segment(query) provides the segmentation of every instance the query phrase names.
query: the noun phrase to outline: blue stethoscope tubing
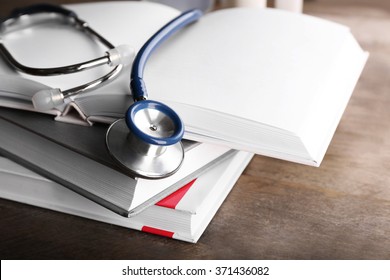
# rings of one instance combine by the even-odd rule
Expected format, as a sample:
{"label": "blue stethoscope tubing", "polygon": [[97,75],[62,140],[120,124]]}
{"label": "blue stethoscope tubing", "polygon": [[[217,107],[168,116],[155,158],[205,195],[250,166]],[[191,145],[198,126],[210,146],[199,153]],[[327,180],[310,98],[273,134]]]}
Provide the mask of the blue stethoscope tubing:
{"label": "blue stethoscope tubing", "polygon": [[[130,77],[130,87],[134,102],[128,109],[124,118],[113,123],[109,128],[106,135],[106,145],[111,156],[124,168],[131,171],[137,177],[153,179],[163,178],[171,175],[179,169],[184,159],[184,150],[180,141],[184,134],[184,126],[182,121],[176,112],[166,105],[160,102],[152,100],[147,100],[148,95],[143,77],[145,67],[147,62],[154,50],[175,33],[190,24],[198,20],[203,14],[200,10],[194,9],[183,13],[166,24],[151,37],[141,48],[134,59],[132,66]],[[156,131],[161,133],[154,134],[149,132],[144,123],[141,124],[137,122],[137,115],[155,115],[157,111],[159,115],[156,119],[163,124],[154,126],[153,119],[147,124],[156,128]],[[149,116],[145,119],[151,119],[154,117]],[[167,122],[171,125],[166,126]]]}
{"label": "blue stethoscope tubing", "polygon": [[202,12],[198,9],[194,9],[183,13],[169,22],[154,34],[141,48],[134,59],[131,72],[130,79],[131,80],[130,85],[131,89],[134,99],[138,101],[143,99],[147,97],[147,93],[144,81],[143,80],[143,75],[147,60],[148,60],[154,50],[159,46],[173,34],[189,24],[198,20],[202,16]]}
{"label": "blue stethoscope tubing", "polygon": [[[130,78],[130,87],[135,103],[127,110],[126,117],[126,122],[130,130],[144,141],[154,145],[162,145],[167,146],[176,143],[182,139],[184,132],[184,126],[178,115],[169,107],[157,101],[152,101],[144,102],[148,95],[143,76],[146,63],[153,51],[172,35],[184,27],[193,22],[198,20],[202,16],[202,12],[196,8],[183,13],[169,22],[153,35],[142,47],[137,54],[133,62]],[[176,127],[175,132],[170,136],[163,139],[154,137],[143,133],[135,124],[134,119],[136,112],[147,107],[152,108],[157,110],[161,110],[172,119]]]}

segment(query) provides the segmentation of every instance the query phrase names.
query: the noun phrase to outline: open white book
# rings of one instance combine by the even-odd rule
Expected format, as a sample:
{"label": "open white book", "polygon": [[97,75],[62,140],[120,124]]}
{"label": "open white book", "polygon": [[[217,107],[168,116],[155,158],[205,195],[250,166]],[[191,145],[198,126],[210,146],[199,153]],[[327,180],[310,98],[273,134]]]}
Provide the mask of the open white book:
{"label": "open white book", "polygon": [[[306,164],[318,166],[322,160],[367,59],[368,54],[362,50],[347,27],[318,18],[274,9],[257,9],[237,8],[211,12],[163,44],[152,56],[145,70],[145,76],[150,98],[165,102],[178,112],[184,121],[186,129],[185,137],[192,140],[222,144],[233,148]],[[165,22],[177,15],[178,11],[158,4],[141,2],[110,2],[70,5],[79,15],[115,44],[133,44],[137,51],[143,42]],[[30,49],[18,48],[16,39],[14,46],[21,60],[26,59],[29,65],[42,64],[42,55],[33,57]],[[128,94],[128,68],[116,82],[117,93]],[[58,78],[36,80],[54,87],[60,86],[64,81]],[[65,64],[61,59],[69,60],[68,54],[60,58],[48,55],[51,59],[46,63],[58,65]],[[84,44],[86,54],[95,55],[88,44]],[[40,36],[39,44],[50,30],[46,28]],[[108,95],[102,87],[96,94]],[[8,69],[3,74],[16,74]],[[86,96],[83,104],[88,103]]]}
{"label": "open white book", "polygon": [[245,152],[239,152],[232,157],[206,172],[177,191],[133,217],[128,218],[122,217],[50,180],[43,177],[13,162],[6,158],[0,157],[0,197],[28,204],[46,208],[95,220],[130,228],[195,243],[203,232],[250,160],[252,155]]}

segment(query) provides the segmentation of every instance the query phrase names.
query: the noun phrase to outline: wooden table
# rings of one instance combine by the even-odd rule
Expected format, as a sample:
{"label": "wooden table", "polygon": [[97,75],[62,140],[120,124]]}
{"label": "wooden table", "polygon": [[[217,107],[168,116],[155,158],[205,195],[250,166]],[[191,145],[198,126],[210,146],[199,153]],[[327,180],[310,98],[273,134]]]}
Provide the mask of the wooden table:
{"label": "wooden table", "polygon": [[364,48],[370,51],[371,55],[347,109],[320,168],[309,167],[260,156],[255,157],[243,174],[198,243],[190,244],[30,206],[0,199],[0,258],[5,259],[211,259],[390,259],[390,56],[390,19],[389,15],[390,5],[384,0],[366,1],[366,6],[343,6],[353,1],[317,1],[305,2],[305,12],[329,18],[349,25]]}

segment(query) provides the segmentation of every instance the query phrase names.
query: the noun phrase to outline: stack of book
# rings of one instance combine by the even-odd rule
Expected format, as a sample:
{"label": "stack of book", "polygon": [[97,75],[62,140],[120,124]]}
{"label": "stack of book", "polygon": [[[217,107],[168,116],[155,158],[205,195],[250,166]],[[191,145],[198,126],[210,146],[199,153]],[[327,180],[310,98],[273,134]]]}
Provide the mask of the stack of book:
{"label": "stack of book", "polygon": [[64,212],[123,226],[169,236],[195,243],[252,157],[251,153],[237,151],[213,144],[199,143],[184,140],[185,159],[180,169],[172,176],[160,180],[135,179],[116,165],[109,155],[104,142],[107,126],[98,124],[88,127],[59,122],[46,115],[33,112],[25,112],[7,108],[0,108],[0,125],[2,132],[0,136],[0,154],[5,156],[1,161],[0,175],[3,179],[0,188],[0,197]]}
{"label": "stack of book", "polygon": [[[77,193],[22,166],[4,157],[0,157],[0,177],[2,182],[0,186],[0,197],[12,200],[95,220],[169,237],[190,242],[197,242],[203,232],[213,217],[250,160],[253,155],[245,152],[234,152],[229,158],[222,160],[212,168],[197,176],[178,190],[163,198],[131,217],[123,217],[86,197]],[[158,182],[154,182],[157,187]]]}
{"label": "stack of book", "polygon": [[[66,77],[32,77],[14,72],[4,61],[0,62],[0,156],[0,175],[3,180],[0,186],[0,197],[101,221],[191,242],[196,242],[255,153],[305,164],[319,166],[367,59],[367,54],[359,46],[348,29],[344,26],[308,16],[270,9],[248,9],[240,8],[211,12],[163,44],[148,62],[145,75],[151,97],[167,104],[180,114],[185,124],[185,160],[179,171],[170,177],[159,180],[135,179],[117,166],[105,149],[105,135],[107,124],[123,115],[131,99],[128,84],[130,67],[126,68],[116,80],[90,93],[75,98],[70,102],[47,112],[34,112],[30,97],[40,89],[50,87],[69,88],[93,79],[104,70],[88,71]],[[132,44],[137,51],[147,39],[165,23],[180,13],[167,6],[146,2],[100,2],[68,6],[96,30],[114,44]],[[59,33],[64,27],[54,28],[51,24],[33,26],[22,37],[4,35],[16,57],[27,64],[42,67],[71,64],[93,58],[100,50],[92,49],[89,40],[67,31],[64,36]],[[37,49],[34,55],[24,45],[40,46],[49,38],[58,45],[49,50]]]}

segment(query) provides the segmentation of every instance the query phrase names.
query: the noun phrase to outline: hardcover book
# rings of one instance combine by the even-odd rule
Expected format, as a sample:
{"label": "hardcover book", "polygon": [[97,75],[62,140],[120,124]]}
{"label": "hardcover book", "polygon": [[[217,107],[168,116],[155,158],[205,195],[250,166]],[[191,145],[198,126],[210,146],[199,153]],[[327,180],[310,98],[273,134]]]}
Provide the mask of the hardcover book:
{"label": "hardcover book", "polygon": [[197,242],[200,237],[252,157],[252,154],[244,152],[236,152],[233,156],[194,179],[175,192],[130,218],[122,217],[94,202],[58,184],[27,169],[4,157],[0,157],[0,177],[2,182],[0,186],[0,197],[11,200],[62,212],[103,222],[190,242]]}
{"label": "hardcover book", "polygon": [[185,142],[185,158],[179,170],[171,176],[163,179],[153,180],[134,178],[123,169],[118,167],[109,154],[105,146],[105,135],[108,125],[96,125],[88,127],[54,121],[50,116],[33,112],[29,112],[5,108],[0,108],[0,155],[5,156],[66,187],[124,216],[133,216],[184,185],[214,166],[233,155],[235,151],[221,146],[203,143]]}

